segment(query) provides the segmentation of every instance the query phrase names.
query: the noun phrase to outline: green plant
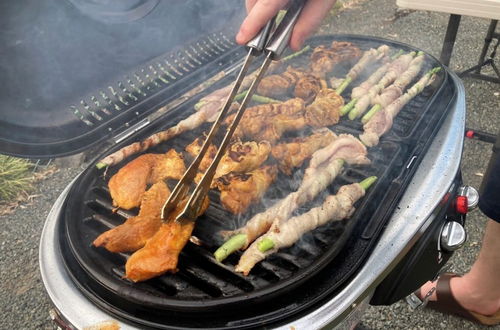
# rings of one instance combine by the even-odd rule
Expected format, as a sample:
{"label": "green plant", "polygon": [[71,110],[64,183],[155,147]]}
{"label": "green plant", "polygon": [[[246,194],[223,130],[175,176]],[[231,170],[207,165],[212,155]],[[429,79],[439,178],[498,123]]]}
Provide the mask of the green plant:
{"label": "green plant", "polygon": [[32,165],[28,160],[2,155],[0,155],[0,200],[5,201],[16,198],[20,193],[29,191],[31,189],[33,177],[31,171]]}

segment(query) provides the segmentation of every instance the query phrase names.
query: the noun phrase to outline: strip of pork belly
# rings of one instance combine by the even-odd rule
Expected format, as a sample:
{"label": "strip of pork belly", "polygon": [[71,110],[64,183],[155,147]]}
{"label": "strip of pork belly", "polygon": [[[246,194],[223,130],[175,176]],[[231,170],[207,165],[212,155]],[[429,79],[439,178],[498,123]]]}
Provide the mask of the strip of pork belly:
{"label": "strip of pork belly", "polygon": [[153,185],[149,190],[144,193],[141,203],[140,210],[138,216],[132,217],[128,219],[122,224],[103,233],[94,240],[93,245],[97,247],[103,247],[112,252],[130,252],[135,251],[143,247],[148,239],[150,239],[157,231],[161,224],[161,209],[164,203],[170,194],[170,191],[167,186],[162,180]]}
{"label": "strip of pork belly", "polygon": [[294,168],[302,166],[303,162],[307,159],[310,158],[315,151],[328,145],[337,137],[329,128],[320,128],[314,130],[312,134],[306,137],[301,137],[295,138],[288,142],[278,144],[272,147],[272,155],[278,162],[280,170],[287,175],[291,175]]}
{"label": "strip of pork belly", "polygon": [[183,158],[181,154],[177,153],[174,149],[170,149],[166,154],[145,154],[138,157],[124,166],[114,175],[110,179],[108,185],[114,206],[126,209],[131,209],[139,206],[148,184],[153,184],[161,180],[170,179],[174,179],[179,180],[186,170]]}
{"label": "strip of pork belly", "polygon": [[370,75],[370,77],[352,90],[351,97],[352,99],[359,98],[368,93],[369,90],[380,81],[380,79],[384,76],[388,69],[390,65],[390,63],[385,63],[385,64],[378,68],[375,72]]}
{"label": "strip of pork belly", "polygon": [[364,132],[360,136],[361,141],[367,146],[370,147],[377,145],[380,137],[388,131],[389,131],[393,123],[393,119],[410,100],[421,92],[422,92],[425,87],[433,83],[436,75],[427,73],[405,93],[385,108],[379,111],[363,126]]}
{"label": "strip of pork belly", "polygon": [[[186,201],[178,205],[174,211],[169,215],[167,221],[161,223],[160,227],[157,231],[146,243],[144,247],[133,253],[126,263],[125,267],[126,273],[124,277],[136,282],[144,281],[161,275],[167,272],[176,272],[179,255],[191,236],[194,229],[195,222],[191,221],[178,222],[173,220],[182,210]],[[202,208],[198,216],[204,213],[208,207],[209,201],[208,196],[204,201]]]}
{"label": "strip of pork belly", "polygon": [[232,172],[217,179],[215,183],[220,191],[220,198],[222,206],[233,214],[241,214],[245,212],[251,204],[253,204],[259,201],[277,177],[277,165],[266,165],[247,173],[238,173]]}
{"label": "strip of pork belly", "polygon": [[[275,223],[266,234],[260,237],[252,243],[250,247],[243,253],[235,269],[237,271],[247,275],[256,264],[280,249],[291,246],[296,242],[306,233],[320,226],[332,221],[339,221],[351,216],[355,209],[353,205],[358,200],[364,196],[365,191],[358,182],[350,185],[345,185],[341,187],[336,195],[331,195],[327,197],[322,205],[314,208],[307,212],[298,216],[290,218],[281,223]],[[265,252],[261,252],[258,247],[262,240],[269,239],[275,244],[273,248]]]}
{"label": "strip of pork belly", "polygon": [[[358,163],[365,164],[370,162],[366,157],[367,151],[363,144],[357,139],[351,135],[346,134],[342,134],[328,146],[317,151],[313,155],[300,186],[298,190],[288,195],[276,203],[265,211],[253,216],[243,227],[233,231],[227,231],[221,232],[222,236],[227,238],[236,234],[246,234],[247,236],[243,249],[246,249],[250,243],[269,229],[274,222],[279,222],[283,221],[291,216],[292,212],[302,205],[314,199],[317,195],[328,187],[342,170],[344,162]],[[345,161],[342,157],[346,157]]]}
{"label": "strip of pork belly", "polygon": [[346,77],[351,79],[353,82],[357,78],[362,71],[368,66],[381,59],[388,55],[390,49],[388,45],[382,45],[376,49],[372,48],[364,52],[361,58],[349,71]]}
{"label": "strip of pork belly", "polygon": [[393,84],[383,90],[379,95],[375,96],[372,100],[372,104],[379,104],[383,107],[387,106],[395,100],[402,95],[405,89],[418,74],[423,66],[425,55],[422,53],[413,59],[410,64],[408,68],[397,78]]}

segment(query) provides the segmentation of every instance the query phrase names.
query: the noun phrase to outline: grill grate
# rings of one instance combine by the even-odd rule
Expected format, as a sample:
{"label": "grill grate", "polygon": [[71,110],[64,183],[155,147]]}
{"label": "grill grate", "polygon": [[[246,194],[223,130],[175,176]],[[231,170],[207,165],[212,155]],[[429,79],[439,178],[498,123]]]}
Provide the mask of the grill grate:
{"label": "grill grate", "polygon": [[229,51],[235,46],[223,32],[218,32],[205,37],[193,43],[182,50],[167,54],[152,60],[126,75],[113,84],[111,84],[105,88],[85,97],[77,103],[69,106],[69,111],[86,125],[92,127],[118,112],[124,112],[144,100],[149,96],[159,90],[169,86],[186,75],[191,73]]}
{"label": "grill grate", "polygon": [[[416,128],[429,127],[428,122],[433,122],[437,128],[453,96],[453,89],[444,72],[434,86],[407,105],[396,119],[391,133],[384,137],[378,146],[370,149],[369,156],[372,161],[370,166],[348,166],[324,195],[296,212],[302,212],[321,202],[326,194],[336,192],[341,185],[357,182],[368,176],[375,175],[380,178],[357,205],[357,210],[350,220],[328,224],[305,235],[299,243],[272,256],[260,263],[245,277],[232,271],[241,255],[235,253],[222,264],[215,261],[211,254],[221,242],[216,235],[219,230],[238,227],[252,215],[265,209],[265,205],[257,205],[240,218],[232,216],[221,207],[217,192],[210,192],[211,206],[198,221],[194,234],[203,244],[199,246],[190,241],[180,255],[177,274],[169,274],[141,283],[133,284],[123,279],[125,262],[129,254],[114,254],[90,246],[92,241],[105,230],[119,224],[136,213],[122,210],[114,212],[106,186],[107,182],[93,166],[85,171],[70,193],[61,230],[61,242],[67,267],[82,291],[99,305],[117,315],[140,324],[157,326],[246,327],[271,323],[310,307],[345,283],[369,252],[412,172],[405,166],[414,155],[418,146],[431,139],[432,134]],[[165,152],[172,147],[180,151],[203,131],[209,128],[207,124],[195,132],[189,132],[156,147],[149,152]],[[276,184],[265,194],[269,203],[286,195],[293,190],[287,177],[280,173]],[[170,113],[156,129],[164,129],[165,123],[174,123],[187,116],[199,98],[194,98]],[[344,119],[331,129],[337,133],[360,134],[360,123]],[[352,41],[364,47],[377,47],[382,41],[370,38],[346,36],[334,38]],[[331,37],[315,38],[312,46],[333,41]],[[149,135],[152,131],[139,133],[133,139],[139,140]],[[425,69],[439,65],[434,59],[430,59]],[[303,57],[295,60],[292,64],[303,65],[307,58]],[[226,85],[234,77],[229,77],[212,88]],[[393,47],[409,51],[410,47],[392,43]],[[107,175],[112,176],[118,169],[113,167]],[[128,139],[115,148],[131,143]]]}

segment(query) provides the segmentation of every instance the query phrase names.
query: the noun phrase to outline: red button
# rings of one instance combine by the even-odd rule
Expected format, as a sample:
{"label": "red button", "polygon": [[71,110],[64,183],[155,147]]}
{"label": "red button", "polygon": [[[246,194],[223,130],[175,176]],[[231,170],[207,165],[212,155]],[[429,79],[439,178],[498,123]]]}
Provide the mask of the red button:
{"label": "red button", "polygon": [[456,199],[456,211],[461,214],[467,214],[468,210],[468,201],[466,196],[458,196]]}
{"label": "red button", "polygon": [[474,136],[474,131],[470,130],[469,129],[466,133],[466,137],[469,138],[471,138],[471,140]]}

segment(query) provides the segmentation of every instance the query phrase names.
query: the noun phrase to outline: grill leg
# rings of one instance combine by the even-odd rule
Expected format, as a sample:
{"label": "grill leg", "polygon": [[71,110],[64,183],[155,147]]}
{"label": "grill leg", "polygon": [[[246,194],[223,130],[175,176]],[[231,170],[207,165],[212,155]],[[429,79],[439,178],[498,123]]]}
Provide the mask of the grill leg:
{"label": "grill leg", "polygon": [[458,29],[459,25],[460,25],[461,15],[451,14],[448,24],[444,42],[443,43],[442,52],[441,50],[440,60],[444,65],[449,66],[450,61]]}

